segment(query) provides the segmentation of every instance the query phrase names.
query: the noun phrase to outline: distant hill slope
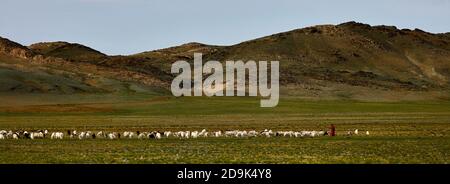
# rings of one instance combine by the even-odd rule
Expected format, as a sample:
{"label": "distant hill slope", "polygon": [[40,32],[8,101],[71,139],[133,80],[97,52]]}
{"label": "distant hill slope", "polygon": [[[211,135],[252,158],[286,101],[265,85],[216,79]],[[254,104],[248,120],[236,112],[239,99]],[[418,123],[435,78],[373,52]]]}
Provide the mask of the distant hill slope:
{"label": "distant hill slope", "polygon": [[352,85],[372,85],[389,89],[401,88],[418,90],[429,88],[448,88],[450,76],[450,39],[416,30],[399,30],[394,27],[380,26],[372,27],[368,25],[351,22],[336,26],[330,25],[311,27],[273,35],[235,45],[224,49],[212,56],[213,58],[217,55],[225,60],[231,59],[276,60],[281,61],[281,79],[283,84],[298,83],[304,83],[304,79],[323,80]]}
{"label": "distant hill slope", "polygon": [[119,93],[142,92],[150,92],[167,93],[167,88],[168,84],[151,75],[147,75],[137,72],[102,66],[98,63],[110,57],[94,50],[78,44],[71,44],[63,42],[34,44],[28,48],[7,39],[0,38],[0,93],[53,93],[62,94],[85,93]]}
{"label": "distant hill slope", "polygon": [[35,55],[33,52],[26,47],[17,43],[12,41],[5,38],[0,37],[0,53],[6,55],[22,58],[29,58]]}
{"label": "distant hill slope", "polygon": [[43,54],[41,55],[56,57],[61,58],[72,61],[85,62],[97,62],[102,60],[107,59],[107,55],[88,47],[78,44],[71,43],[65,42],[45,42],[33,44],[28,47],[29,48],[36,53]]}
{"label": "distant hill slope", "polygon": [[[167,90],[173,76],[170,72],[170,67],[172,63],[178,60],[192,61],[194,52],[202,52],[205,60],[218,60],[223,62],[227,60],[263,60],[267,61],[274,60],[280,61],[280,80],[283,88],[282,93],[286,95],[306,97],[360,99],[401,99],[405,97],[448,98],[450,86],[450,38],[449,33],[433,34],[420,30],[400,30],[393,26],[374,26],[353,22],[338,25],[324,25],[304,28],[276,34],[252,40],[229,46],[215,46],[198,43],[190,43],[174,47],[140,53],[127,56],[109,56],[83,45],[64,42],[55,42],[32,44],[28,48],[5,39],[0,40],[0,53],[6,57],[19,58],[23,60],[46,61],[47,65],[56,60],[72,66],[82,66],[78,72],[106,78],[124,83],[132,82],[146,86],[158,86]],[[87,72],[83,70],[97,67],[102,69]],[[57,70],[59,66],[51,66]],[[103,73],[99,71],[108,71]]]}

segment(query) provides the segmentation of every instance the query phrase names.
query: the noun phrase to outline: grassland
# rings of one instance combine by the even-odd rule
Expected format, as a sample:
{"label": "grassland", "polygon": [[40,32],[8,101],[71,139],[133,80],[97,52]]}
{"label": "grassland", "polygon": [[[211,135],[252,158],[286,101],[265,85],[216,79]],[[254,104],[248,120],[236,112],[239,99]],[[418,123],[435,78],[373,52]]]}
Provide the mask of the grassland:
{"label": "grassland", "polygon": [[[0,96],[1,101],[14,101],[16,104],[4,104],[0,106],[0,129],[47,129],[51,131],[64,131],[70,129],[99,131],[97,130],[113,131],[136,130],[144,131],[155,130],[200,130],[204,128],[210,131],[231,129],[314,130],[326,130],[331,122],[337,126],[338,137],[304,138],[208,138],[183,140],[172,138],[160,140],[48,140],[0,140],[0,163],[450,163],[450,101],[378,102],[307,100],[296,98],[282,98],[277,108],[259,108],[259,99],[246,97],[180,98],[165,96],[120,94],[116,95],[58,96],[32,96],[16,98],[9,96]],[[344,136],[347,131],[357,128],[362,131],[370,130],[371,136]]]}

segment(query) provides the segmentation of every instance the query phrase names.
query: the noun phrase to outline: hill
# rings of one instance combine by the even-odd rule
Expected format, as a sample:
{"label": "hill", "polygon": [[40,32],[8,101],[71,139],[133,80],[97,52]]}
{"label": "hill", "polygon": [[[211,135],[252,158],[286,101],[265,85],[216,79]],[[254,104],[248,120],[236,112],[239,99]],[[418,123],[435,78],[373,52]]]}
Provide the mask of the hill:
{"label": "hill", "polygon": [[0,38],[0,92],[17,94],[26,93],[50,93],[63,94],[84,93],[88,94],[95,93],[116,93],[164,91],[164,87],[168,84],[151,76],[131,71],[117,69],[98,65],[101,59],[108,59],[108,56],[87,47],[76,44],[70,44],[62,42],[33,44],[30,48],[21,45],[7,39]]}
{"label": "hill", "polygon": [[71,61],[84,62],[97,62],[102,60],[107,59],[107,55],[93,49],[80,44],[64,42],[45,42],[33,44],[27,47],[36,53],[48,56],[56,57],[64,59]]}
{"label": "hill", "polygon": [[[167,90],[173,77],[170,73],[170,65],[177,60],[185,60],[192,61],[194,52],[202,52],[205,60],[218,60],[223,62],[227,60],[267,60],[280,60],[280,80],[282,87],[282,95],[309,98],[329,98],[371,100],[435,99],[447,99],[450,91],[450,38],[448,33],[440,34],[433,34],[417,29],[413,30],[399,29],[393,26],[372,26],[365,24],[353,22],[348,22],[340,25],[323,25],[304,28],[276,34],[252,40],[229,46],[216,46],[197,43],[190,43],[174,47],[145,52],[127,56],[108,56],[89,47],[74,43],[60,42],[39,43],[26,47],[5,39],[1,39],[0,52],[4,59],[0,60],[2,64],[18,58],[47,66],[51,65],[54,70],[75,71],[70,67],[77,67],[77,77],[83,73],[115,81],[122,84],[132,83],[144,86],[152,86],[151,91],[155,86]],[[66,66],[54,65],[55,60]],[[91,91],[84,87],[78,87],[84,91]],[[93,89],[103,89],[95,84]],[[86,80],[78,80],[82,84],[86,84]]]}

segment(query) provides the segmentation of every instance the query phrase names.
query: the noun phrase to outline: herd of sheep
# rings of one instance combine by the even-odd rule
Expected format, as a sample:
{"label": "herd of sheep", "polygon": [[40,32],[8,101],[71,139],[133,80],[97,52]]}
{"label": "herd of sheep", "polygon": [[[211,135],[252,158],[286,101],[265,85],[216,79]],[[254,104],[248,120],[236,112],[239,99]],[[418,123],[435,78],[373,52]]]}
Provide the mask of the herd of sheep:
{"label": "herd of sheep", "polygon": [[[66,138],[75,139],[95,139],[99,138],[106,139],[153,139],[170,138],[170,137],[183,139],[211,137],[235,137],[239,138],[252,137],[309,137],[328,136],[328,131],[279,131],[265,130],[260,132],[253,130],[249,131],[243,130],[213,131],[209,132],[204,129],[201,131],[177,131],[173,132],[169,131],[157,131],[145,132],[135,131],[137,132],[130,131],[126,131],[122,133],[116,132],[108,132],[100,131],[96,132],[90,131],[83,131],[79,132],[75,130],[68,130],[66,133],[62,132],[49,132],[48,130],[24,131],[0,130],[0,139],[42,139],[46,138],[55,139],[62,139]],[[358,129],[348,132],[347,135],[358,135],[359,133]],[[368,130],[364,134],[369,135]]]}

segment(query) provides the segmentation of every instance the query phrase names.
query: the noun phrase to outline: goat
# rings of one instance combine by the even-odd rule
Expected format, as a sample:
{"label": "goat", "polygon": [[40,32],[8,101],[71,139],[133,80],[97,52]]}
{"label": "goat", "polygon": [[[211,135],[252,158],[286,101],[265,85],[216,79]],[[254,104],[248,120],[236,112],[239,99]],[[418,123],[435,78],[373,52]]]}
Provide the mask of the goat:
{"label": "goat", "polygon": [[143,138],[147,137],[146,132],[141,133],[137,132],[138,134],[138,139],[145,139]]}
{"label": "goat", "polygon": [[273,134],[272,130],[268,130],[266,129],[260,133],[262,134],[262,135],[269,138],[271,137],[271,134]]}
{"label": "goat", "polygon": [[114,132],[110,133],[108,135],[109,140],[110,139],[116,139],[121,137],[119,135],[121,134]]}
{"label": "goat", "polygon": [[221,137],[222,135],[222,131],[219,130],[219,131],[214,132],[213,136],[214,134],[214,137]]}
{"label": "goat", "polygon": [[86,134],[86,132],[82,132],[78,135],[78,139],[80,139],[80,140],[85,138]]}
{"label": "goat", "polygon": [[12,138],[15,139],[19,139],[19,137],[17,133],[13,133]]}
{"label": "goat", "polygon": [[197,138],[199,133],[197,132],[199,131],[195,131],[191,132],[191,137],[193,138]]}
{"label": "goat", "polygon": [[128,138],[130,134],[131,133],[133,132],[124,131],[126,132],[123,132],[123,137]]}
{"label": "goat", "polygon": [[207,137],[208,133],[206,130],[207,129],[203,129],[198,135],[200,137]]}
{"label": "goat", "polygon": [[161,133],[160,132],[156,132],[155,138],[157,139],[161,139]]}
{"label": "goat", "polygon": [[64,135],[62,132],[53,132],[51,135],[51,139],[63,139]]}
{"label": "goat", "polygon": [[99,131],[98,133],[97,131],[96,137],[103,138],[107,137],[106,136],[106,135],[103,131]]}
{"label": "goat", "polygon": [[25,130],[23,134],[26,139],[31,139],[30,135],[31,134],[26,131]]}
{"label": "goat", "polygon": [[30,138],[33,139],[43,139],[45,135],[43,131],[39,130],[41,131],[35,132],[31,132],[30,134]]}
{"label": "goat", "polygon": [[136,134],[133,132],[128,132],[128,134],[126,137],[124,133],[124,136],[126,138],[127,138],[131,139],[136,137]]}
{"label": "goat", "polygon": [[168,138],[172,133],[173,132],[167,131],[166,131],[163,133],[164,137]]}

